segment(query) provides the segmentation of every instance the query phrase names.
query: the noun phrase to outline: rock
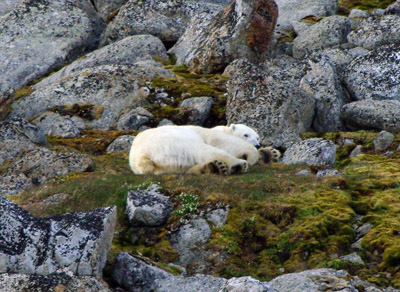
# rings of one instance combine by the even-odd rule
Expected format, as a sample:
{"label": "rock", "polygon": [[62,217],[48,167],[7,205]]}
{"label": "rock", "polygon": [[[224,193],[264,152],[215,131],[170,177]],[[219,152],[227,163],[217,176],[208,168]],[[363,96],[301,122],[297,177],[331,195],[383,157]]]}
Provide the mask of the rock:
{"label": "rock", "polygon": [[239,278],[232,278],[228,280],[225,284],[220,290],[219,292],[273,292],[277,290],[272,289],[270,286],[251,277],[241,277]]}
{"label": "rock", "polygon": [[91,211],[67,214],[37,219],[17,205],[4,197],[0,196],[0,222],[2,227],[0,231],[0,273],[18,273],[44,275],[66,272],[79,276],[88,276],[101,277],[113,236],[116,219],[116,207],[101,208]]}
{"label": "rock", "polygon": [[[95,111],[95,115],[87,116],[83,115],[86,127],[90,127],[95,129],[108,130],[115,128],[117,121],[121,114],[146,103],[139,94],[143,84],[157,76],[171,77],[175,76],[172,72],[168,71],[149,61],[144,61],[130,66],[124,65],[104,65],[91,68],[83,69],[58,81],[39,88],[35,92],[28,96],[20,99],[13,104],[13,111],[10,116],[29,117],[35,117],[50,109],[59,108],[74,108],[75,104],[85,107],[91,107],[100,109]],[[78,110],[74,115],[81,115],[81,111]]]}
{"label": "rock", "polygon": [[11,165],[0,177],[0,195],[13,195],[18,193],[23,190],[33,187],[35,185],[40,185],[53,178],[65,175],[71,172],[75,172],[78,173],[88,171],[93,168],[93,163],[91,159],[84,154],[68,153],[56,153],[44,148],[40,148],[31,151],[26,154],[20,159]]}
{"label": "rock", "polygon": [[375,150],[386,150],[393,142],[395,137],[394,136],[394,135],[386,131],[381,131],[374,140],[373,142]]}
{"label": "rock", "polygon": [[70,195],[66,193],[58,193],[60,194],[55,194],[47,198],[40,203],[44,205],[46,206],[49,206],[57,204],[65,200],[70,197]]}
{"label": "rock", "polygon": [[345,256],[341,256],[340,259],[350,262],[350,263],[364,265],[364,263],[360,256],[356,253],[352,253],[350,254]]}
{"label": "rock", "polygon": [[335,162],[336,148],[335,144],[331,141],[320,138],[311,138],[313,139],[308,139],[292,145],[292,146],[285,151],[282,161],[283,163],[294,164],[298,164],[313,165],[317,166],[320,165],[333,166],[334,162]]}
{"label": "rock", "polygon": [[97,11],[101,17],[105,20],[109,20],[109,21],[113,20],[109,17],[111,16],[119,10],[128,0],[115,0],[111,1],[105,0],[94,0],[93,2]]}
{"label": "rock", "polygon": [[361,251],[365,250],[361,247],[361,243],[363,238],[361,238],[359,239],[351,245],[351,249],[357,251]]}
{"label": "rock", "polygon": [[78,57],[97,46],[100,35],[104,27],[103,22],[97,17],[93,8],[88,0],[78,1],[76,6],[72,1],[63,0],[59,1],[40,0],[36,1],[23,0],[14,10],[0,18],[0,74],[5,77],[0,80],[0,93],[10,88],[19,88],[31,81],[49,73],[57,67]]}
{"label": "rock", "polygon": [[302,58],[314,51],[320,50],[340,44],[347,42],[347,35],[351,29],[351,24],[347,17],[339,16],[331,16],[323,19],[319,22],[315,24],[308,29],[303,31],[303,33],[296,37],[293,43],[293,56],[296,58]]}
{"label": "rock", "polygon": [[245,60],[241,59],[233,62],[230,66],[234,73],[227,84],[228,92],[226,117],[229,124],[234,123],[243,123],[255,129],[260,136],[262,143],[280,147],[286,148],[292,143],[300,141],[299,133],[309,130],[313,119],[315,101],[291,81],[280,79],[280,75],[269,76],[268,74],[263,73],[261,69],[253,65]]}
{"label": "rock", "polygon": [[165,48],[161,41],[155,37],[150,35],[138,35],[129,37],[94,51],[77,60],[69,65],[64,67],[60,70],[40,82],[33,87],[37,89],[66,77],[73,75],[80,70],[93,68],[98,66],[107,65],[121,65],[134,66],[137,62],[149,60],[153,62],[153,58],[157,58],[168,59]]}
{"label": "rock", "polygon": [[208,275],[197,274],[191,277],[182,277],[182,276],[170,278],[159,282],[158,287],[155,291],[160,292],[172,292],[176,291],[195,292],[220,292],[223,286],[226,282],[226,279],[216,277]]}
{"label": "rock", "polygon": [[[308,16],[312,16],[321,17],[325,16],[334,15],[337,13],[339,6],[338,0],[318,0],[314,1],[306,0],[275,0],[279,8],[279,15],[277,23],[277,30],[284,30],[289,31],[292,29],[292,25],[291,25],[293,21],[299,21]],[[293,9],[294,6],[297,9]]]}
{"label": "rock", "polygon": [[11,105],[15,100],[16,98],[15,91],[14,89],[10,89],[1,94],[0,92],[0,120],[2,120],[6,118],[7,117],[11,110]]}
{"label": "rock", "polygon": [[315,116],[313,122],[313,129],[318,132],[336,132],[345,130],[345,126],[340,117],[342,106],[346,104],[348,100],[345,92],[341,85],[334,66],[329,57],[324,56],[317,62],[310,61],[310,65],[312,69],[300,82],[300,86],[307,94],[315,99]]}
{"label": "rock", "polygon": [[368,18],[370,15],[368,11],[357,9],[352,9],[350,12],[348,17],[351,18]]}
{"label": "rock", "polygon": [[348,274],[345,270],[323,269],[316,269],[314,270],[309,270],[297,273],[292,273],[283,275],[276,278],[267,283],[274,289],[280,291],[303,292],[305,291],[310,292],[318,292],[322,290],[329,290],[334,291],[338,290],[343,291],[358,291],[346,278]]}
{"label": "rock", "polygon": [[173,206],[169,198],[161,194],[156,191],[140,190],[128,191],[127,204],[127,213],[130,223],[134,226],[159,226],[165,223],[172,211]]}
{"label": "rock", "polygon": [[175,125],[173,122],[167,119],[163,119],[159,122],[158,127],[168,125]]}
{"label": "rock", "polygon": [[1,16],[11,11],[20,4],[21,0],[4,0],[0,2],[0,16]]}
{"label": "rock", "polygon": [[400,15],[387,15],[382,17],[372,17],[368,18],[361,23],[356,29],[348,34],[348,42],[360,47],[363,47],[370,50],[386,44],[391,44],[397,42],[400,37]]}
{"label": "rock", "polygon": [[385,9],[384,14],[390,15],[391,14],[396,15],[400,15],[400,2],[399,0],[394,3],[390,5]]}
{"label": "rock", "polygon": [[341,117],[345,122],[347,127],[351,130],[358,130],[362,129],[373,130],[384,130],[394,132],[400,132],[400,118],[398,114],[400,111],[400,101],[388,100],[364,100],[362,101],[353,102],[346,105],[342,108]]}
{"label": "rock", "polygon": [[247,1],[239,0],[235,0],[225,9],[211,19],[202,20],[202,15],[193,21],[184,34],[169,52],[175,55],[177,59],[177,64],[186,64],[196,72],[201,73],[207,73],[220,72],[224,70],[226,66],[234,60],[240,58],[245,58],[253,62],[258,63],[263,62],[267,56],[268,46],[272,37],[278,14],[276,3],[272,0],[253,0]]}
{"label": "rock", "polygon": [[46,276],[38,275],[14,274],[6,273],[4,274],[0,274],[0,291],[15,292],[25,291],[46,292],[73,291],[98,292],[98,291],[107,292],[111,292],[107,284],[103,280],[93,277],[72,277],[66,273]]}
{"label": "rock", "polygon": [[143,108],[142,107],[138,107],[122,115],[119,119],[117,123],[117,129],[120,130],[138,130],[144,125],[150,121],[154,116],[149,112]]}
{"label": "rock", "polygon": [[174,249],[178,252],[179,256],[178,264],[186,267],[195,263],[202,260],[201,251],[201,246],[207,242],[211,235],[211,231],[210,227],[206,221],[202,218],[196,218],[191,220],[188,224],[181,226],[178,231],[172,234],[169,239]]}
{"label": "rock", "polygon": [[125,151],[125,152],[129,153],[133,141],[135,137],[136,136],[128,135],[124,135],[122,136],[121,136],[116,139],[107,147],[106,152],[112,152],[117,153],[121,151]]}
{"label": "rock", "polygon": [[360,226],[356,229],[356,238],[358,239],[364,237],[371,229],[372,228],[372,224],[368,223],[366,223]]}
{"label": "rock", "polygon": [[398,65],[400,61],[400,44],[390,44],[392,45],[383,46],[376,49],[367,54],[356,58],[347,66],[344,74],[343,75],[343,80],[347,89],[355,100],[366,100],[370,99],[377,100],[400,100],[400,68]]}
{"label": "rock", "polygon": [[142,1],[130,0],[119,10],[118,14],[108,26],[102,36],[101,42],[101,46],[117,41],[132,35],[149,34],[154,36],[166,43],[172,43],[176,42],[185,30],[193,15],[204,11],[204,12],[213,14],[222,9],[223,6],[200,1],[176,0],[171,1],[163,0],[154,0]]}
{"label": "rock", "polygon": [[305,176],[312,175],[312,172],[310,170],[304,169],[305,170],[301,170],[296,173],[297,176]]}
{"label": "rock", "polygon": [[349,156],[350,158],[359,156],[361,155],[361,151],[362,147],[361,145],[357,145],[352,151]]}
{"label": "rock", "polygon": [[81,135],[81,131],[85,128],[85,124],[83,120],[79,117],[73,116],[72,117],[66,116],[61,116],[60,114],[51,112],[45,112],[31,122],[40,128],[44,131],[45,135],[52,136],[58,136],[64,138],[73,138],[77,137]]}
{"label": "rock", "polygon": [[343,173],[336,169],[325,169],[323,170],[319,170],[316,175],[317,178],[322,178],[332,176],[344,176]]}
{"label": "rock", "polygon": [[227,209],[221,208],[220,209],[216,209],[209,212],[207,212],[206,219],[214,224],[214,226],[219,227],[221,227],[225,225],[227,220],[228,214],[229,213]]}
{"label": "rock", "polygon": [[22,155],[26,152],[35,149],[37,145],[43,146],[47,144],[46,137],[41,129],[31,124],[25,120],[20,118],[16,118],[0,122],[0,167],[6,159],[11,161],[18,157]]}
{"label": "rock", "polygon": [[191,110],[188,121],[190,124],[202,126],[209,115],[214,101],[212,97],[193,97],[195,98],[191,98],[183,100],[180,105],[181,108],[186,108]]}

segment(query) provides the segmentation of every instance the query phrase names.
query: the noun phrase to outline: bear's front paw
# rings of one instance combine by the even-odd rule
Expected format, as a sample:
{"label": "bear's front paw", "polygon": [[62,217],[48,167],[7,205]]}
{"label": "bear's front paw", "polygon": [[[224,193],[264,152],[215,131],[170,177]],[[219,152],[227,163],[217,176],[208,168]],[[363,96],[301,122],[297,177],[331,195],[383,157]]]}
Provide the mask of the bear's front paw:
{"label": "bear's front paw", "polygon": [[209,163],[208,166],[210,168],[210,172],[222,175],[227,175],[229,174],[228,169],[228,167],[226,163],[222,161],[216,160],[214,161]]}
{"label": "bear's front paw", "polygon": [[233,166],[232,165],[231,172],[233,174],[238,174],[247,172],[248,168],[248,165],[247,161],[242,161],[244,162],[241,162]]}
{"label": "bear's front paw", "polygon": [[259,151],[260,159],[263,163],[267,164],[273,162],[277,162],[279,158],[281,155],[280,151],[272,147],[265,147],[258,150]]}

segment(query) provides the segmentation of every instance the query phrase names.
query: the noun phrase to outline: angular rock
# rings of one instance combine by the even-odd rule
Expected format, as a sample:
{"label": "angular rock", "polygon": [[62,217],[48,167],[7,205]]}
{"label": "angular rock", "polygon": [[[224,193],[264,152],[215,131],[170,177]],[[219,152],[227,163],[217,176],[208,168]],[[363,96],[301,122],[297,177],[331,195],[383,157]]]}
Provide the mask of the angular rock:
{"label": "angular rock", "polygon": [[13,10],[21,1],[22,0],[2,0],[0,3],[0,16],[1,16]]}
{"label": "angular rock", "polygon": [[0,196],[0,222],[2,227],[0,231],[0,273],[16,273],[45,275],[68,272],[73,275],[101,277],[103,268],[106,262],[107,253],[111,246],[116,219],[116,207],[101,208],[92,211],[73,213],[38,219],[34,217],[17,205],[4,197]]}
{"label": "angular rock", "polygon": [[53,178],[65,175],[71,172],[84,172],[90,170],[93,166],[93,161],[84,154],[68,153],[56,153],[44,148],[40,148],[31,151],[26,154],[20,159],[11,165],[0,177],[0,195],[13,195],[21,191],[32,187],[35,185],[40,185]]}
{"label": "angular rock", "polygon": [[70,196],[69,194],[65,193],[57,193],[59,194],[55,194],[43,200],[41,203],[42,204],[46,206],[49,206],[57,204],[69,198]]}
{"label": "angular rock", "polygon": [[364,261],[361,258],[357,253],[353,253],[345,256],[340,257],[340,259],[347,261],[351,263],[357,264],[364,265]]}
{"label": "angular rock", "polygon": [[368,18],[361,23],[356,29],[348,34],[348,42],[360,47],[363,47],[370,50],[386,44],[391,44],[397,42],[400,38],[400,15],[387,15],[382,17],[372,17]]}
{"label": "angular rock", "polygon": [[121,136],[116,139],[107,147],[106,152],[112,152],[116,153],[122,151],[129,153],[132,143],[135,137],[136,136],[128,135],[123,135],[125,136]]}
{"label": "angular rock", "polygon": [[47,142],[43,131],[39,128],[31,124],[25,120],[20,118],[15,118],[1,122],[0,123],[0,165],[2,165],[6,159],[9,160],[13,160],[18,157],[22,155],[26,152],[34,149],[38,145],[45,146]]}
{"label": "angular rock", "polygon": [[300,141],[299,133],[309,130],[313,119],[315,101],[291,81],[282,80],[279,75],[268,76],[259,68],[244,60],[236,60],[231,65],[233,74],[227,85],[228,90],[227,107],[226,115],[228,123],[243,123],[255,129],[260,136],[262,143],[280,147],[287,148],[291,143]]}
{"label": "angular rock", "polygon": [[127,203],[126,211],[130,222],[133,226],[159,226],[165,223],[171,213],[173,207],[171,202],[169,198],[155,191],[141,190],[134,190],[128,192]]}
{"label": "angular rock", "polygon": [[285,151],[282,161],[283,163],[294,164],[298,164],[313,165],[317,166],[320,165],[333,166],[334,162],[335,162],[336,148],[335,144],[331,141],[320,138],[314,138],[310,139],[307,139],[293,145]]}
{"label": "angular rock", "polygon": [[303,33],[296,37],[293,43],[293,56],[300,59],[314,51],[322,50],[323,49],[347,42],[347,35],[351,29],[351,24],[347,17],[339,16],[331,16],[323,19],[319,22],[315,24],[308,29],[303,31]]}
{"label": "angular rock", "polygon": [[357,145],[352,151],[349,156],[350,158],[359,156],[361,155],[361,151],[362,147],[361,145]]}
{"label": "angular rock", "polygon": [[307,176],[312,175],[312,172],[310,170],[304,169],[305,170],[301,170],[296,173],[297,176]]}
{"label": "angular rock", "polygon": [[178,277],[168,278],[164,281],[160,281],[156,290],[154,291],[161,292],[172,292],[176,291],[197,292],[220,292],[222,288],[226,282],[226,279],[216,277],[208,275],[197,274],[191,277],[184,277],[180,276]]}
{"label": "angular rock", "polygon": [[336,169],[325,169],[323,170],[319,170],[316,175],[317,178],[322,178],[332,176],[344,176],[343,173]]}
{"label": "angular rock", "polygon": [[398,0],[396,2],[386,8],[384,13],[388,15],[392,14],[396,15],[400,15],[400,1]]}
{"label": "angular rock", "polygon": [[153,117],[153,115],[142,107],[138,107],[122,115],[119,119],[117,123],[117,129],[120,130],[138,130],[144,125],[150,121]]}
{"label": "angular rock", "polygon": [[362,56],[358,57],[351,62],[346,68],[343,78],[346,87],[354,100],[374,99],[375,100],[400,100],[400,68],[398,65],[400,61],[400,44],[390,44],[392,45],[382,46],[371,52]]}
{"label": "angular rock", "polygon": [[399,114],[400,110],[400,101],[388,100],[364,100],[350,103],[343,106],[341,116],[350,130],[358,130],[362,129],[371,130],[384,130],[397,133],[400,132],[400,118]]}
{"label": "angular rock", "polygon": [[176,42],[185,30],[192,16],[203,11],[211,14],[215,13],[223,8],[223,6],[200,1],[176,0],[154,0],[142,1],[130,0],[120,9],[118,14],[108,26],[102,36],[101,46],[108,44],[132,35],[149,34],[158,38],[167,43]]}
{"label": "angular rock", "polygon": [[94,0],[93,2],[99,15],[105,20],[112,20],[109,18],[110,14],[114,13],[124,5],[129,0],[115,0],[111,1],[107,0]]}
{"label": "angular rock", "polygon": [[133,66],[140,61],[151,60],[155,57],[164,59],[168,59],[165,48],[161,41],[155,37],[150,35],[138,35],[129,37],[94,51],[77,60],[48,77],[43,80],[34,86],[34,90],[40,88],[48,84],[74,74],[74,73],[84,69],[88,69],[103,65],[122,65]]}
{"label": "angular rock", "polygon": [[273,289],[266,283],[261,282],[251,277],[242,277],[238,278],[233,278],[229,279],[221,289],[219,292],[270,292],[277,291]]}
{"label": "angular rock", "polygon": [[248,1],[238,0],[234,0],[227,8],[220,12],[207,23],[196,18],[176,44],[169,52],[173,54],[177,57],[177,64],[186,64],[196,72],[208,73],[219,72],[223,71],[225,67],[235,59],[245,58],[255,63],[259,63],[264,61],[267,55],[269,43],[272,38],[278,14],[277,4],[272,0],[252,0]]}
{"label": "angular rock", "polygon": [[220,209],[216,209],[209,212],[207,212],[206,217],[207,220],[213,223],[216,227],[220,227],[224,226],[227,220],[228,214],[229,213],[227,209],[221,208]]}
{"label": "angular rock", "polygon": [[81,9],[71,1],[64,0],[60,1],[36,0],[38,1],[23,0],[14,10],[0,18],[0,73],[3,77],[0,81],[0,93],[10,88],[20,88],[29,82],[50,72],[65,62],[71,61],[88,51],[96,47],[104,25],[95,15],[95,11],[88,0],[79,1],[79,7],[91,7],[91,11]]}
{"label": "angular rock", "polygon": [[389,132],[385,131],[381,131],[374,140],[373,142],[375,150],[386,150],[393,142],[395,137],[394,136],[394,135]]}
{"label": "angular rock", "polygon": [[214,101],[212,97],[195,97],[193,98],[185,99],[185,100],[181,102],[180,107],[182,108],[186,108],[191,110],[188,121],[191,124],[200,126],[204,124],[205,121],[208,117],[212,106]]}
{"label": "angular rock", "polygon": [[51,112],[45,112],[31,122],[40,128],[44,131],[45,135],[52,136],[58,136],[64,138],[73,138],[77,137],[81,135],[81,131],[85,128],[85,124],[83,120],[79,117],[73,116],[72,117],[68,116],[61,116],[60,114]]}
{"label": "angular rock", "polygon": [[340,117],[342,106],[349,102],[344,90],[341,85],[334,66],[329,57],[325,56],[318,62],[309,61],[312,69],[301,81],[300,86],[308,95],[313,97],[316,101],[315,108],[315,116],[313,122],[313,129],[318,132],[329,132],[342,131],[346,128]]}
{"label": "angular rock", "polygon": [[372,228],[372,224],[368,223],[366,223],[360,226],[356,229],[356,238],[358,239],[364,237],[371,229]]}

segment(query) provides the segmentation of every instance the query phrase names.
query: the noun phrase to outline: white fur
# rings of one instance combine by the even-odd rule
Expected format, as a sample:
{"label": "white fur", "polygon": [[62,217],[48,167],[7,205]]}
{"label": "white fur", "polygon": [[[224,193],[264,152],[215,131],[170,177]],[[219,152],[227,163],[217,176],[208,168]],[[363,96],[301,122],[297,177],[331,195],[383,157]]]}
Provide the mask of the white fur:
{"label": "white fur", "polygon": [[260,138],[258,134],[251,128],[243,124],[232,124],[229,126],[217,126],[211,129],[213,129],[218,130],[223,132],[226,133],[232,134],[247,141],[252,144],[257,148],[261,147],[260,146]]}
{"label": "white fur", "polygon": [[[214,161],[221,161],[227,165],[229,169],[238,165],[248,164],[252,165],[256,163],[259,157],[257,149],[252,145],[246,141],[235,136],[221,131],[195,126],[169,126],[169,125],[143,131],[135,138],[130,151],[129,160],[130,167],[135,174],[143,174],[152,173],[156,174],[167,173],[197,173],[199,167]],[[242,159],[246,159],[247,163]]]}

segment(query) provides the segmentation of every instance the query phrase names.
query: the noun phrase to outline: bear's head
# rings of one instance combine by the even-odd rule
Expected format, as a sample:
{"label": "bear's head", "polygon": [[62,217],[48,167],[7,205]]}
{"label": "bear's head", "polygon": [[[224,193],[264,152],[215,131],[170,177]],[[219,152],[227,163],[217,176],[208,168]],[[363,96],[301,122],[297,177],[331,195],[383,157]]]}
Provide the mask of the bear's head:
{"label": "bear's head", "polygon": [[257,149],[260,148],[260,138],[258,134],[251,128],[243,124],[231,124],[229,127],[231,131],[232,134],[243,139],[247,141],[256,147]]}

